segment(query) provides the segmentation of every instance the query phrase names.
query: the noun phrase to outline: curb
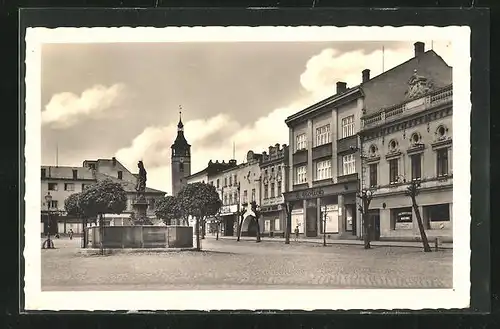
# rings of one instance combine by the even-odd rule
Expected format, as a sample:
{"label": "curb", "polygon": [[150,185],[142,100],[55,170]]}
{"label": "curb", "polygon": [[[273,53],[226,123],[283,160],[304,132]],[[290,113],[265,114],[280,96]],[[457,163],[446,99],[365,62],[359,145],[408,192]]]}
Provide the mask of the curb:
{"label": "curb", "polygon": [[[121,254],[130,254],[153,253],[171,253],[176,252],[195,251],[199,251],[193,247],[191,248],[133,248],[135,249],[129,248],[107,248],[103,249],[104,255]],[[88,248],[84,249],[79,249],[78,254],[85,256],[92,256],[101,254],[101,250],[97,248]]]}
{"label": "curb", "polygon": [[[423,248],[420,242],[416,241],[408,242],[388,241],[372,241],[371,244],[373,246],[388,247],[398,247],[419,248]],[[359,246],[363,246],[363,242],[359,240],[340,240],[328,241],[327,239],[327,245],[342,245]],[[292,243],[300,243],[319,244],[323,244],[323,241],[305,240],[298,241],[289,241]],[[454,245],[446,243],[439,245],[439,249],[443,249],[452,250]],[[261,242],[284,243],[284,240],[266,239],[262,239]],[[236,241],[236,238],[220,237],[219,236],[219,240],[231,240]],[[249,242],[255,242],[255,240],[245,239],[240,239],[240,241]],[[432,243],[429,244],[434,251],[434,247]],[[211,237],[209,238],[214,240],[216,239]],[[405,244],[410,243],[412,244]]]}

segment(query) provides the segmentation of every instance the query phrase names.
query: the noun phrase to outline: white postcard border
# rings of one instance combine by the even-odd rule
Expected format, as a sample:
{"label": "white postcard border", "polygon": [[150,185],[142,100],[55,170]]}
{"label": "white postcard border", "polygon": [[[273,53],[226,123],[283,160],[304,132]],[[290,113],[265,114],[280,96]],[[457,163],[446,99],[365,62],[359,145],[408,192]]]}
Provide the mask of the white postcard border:
{"label": "white postcard border", "polygon": [[[444,309],[469,307],[470,300],[470,217],[464,214],[470,214],[470,162],[462,161],[470,156],[470,28],[465,26],[443,27],[406,27],[216,27],[120,28],[28,28],[26,34],[26,137],[25,154],[26,160],[25,187],[25,306],[25,310],[244,310],[273,309],[277,310],[354,309]],[[41,292],[40,216],[41,112],[41,44],[46,43],[149,42],[175,42],[310,41],[402,41],[421,40],[451,40],[454,55],[453,78],[453,131],[454,188],[453,193],[453,289],[416,289],[268,290],[237,291],[233,290],[150,291],[78,292]]]}

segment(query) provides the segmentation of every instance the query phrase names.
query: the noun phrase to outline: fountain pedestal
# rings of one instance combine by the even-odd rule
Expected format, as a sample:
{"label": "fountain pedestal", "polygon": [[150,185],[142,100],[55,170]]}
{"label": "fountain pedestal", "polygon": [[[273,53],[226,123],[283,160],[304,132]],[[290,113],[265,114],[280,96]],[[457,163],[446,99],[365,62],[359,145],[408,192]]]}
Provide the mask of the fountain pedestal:
{"label": "fountain pedestal", "polygon": [[144,223],[148,222],[147,213],[148,204],[144,196],[140,195],[142,196],[137,197],[133,203],[132,205],[133,207],[133,219],[135,223],[144,225]]}

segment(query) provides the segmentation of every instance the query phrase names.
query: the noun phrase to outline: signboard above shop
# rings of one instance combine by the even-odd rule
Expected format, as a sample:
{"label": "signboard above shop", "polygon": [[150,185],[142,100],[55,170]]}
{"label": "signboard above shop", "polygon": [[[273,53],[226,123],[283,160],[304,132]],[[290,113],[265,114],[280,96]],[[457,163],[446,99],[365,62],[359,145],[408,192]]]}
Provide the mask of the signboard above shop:
{"label": "signboard above shop", "polygon": [[289,202],[292,201],[320,198],[324,196],[329,196],[342,194],[353,193],[357,191],[358,182],[357,181],[352,181],[343,183],[333,184],[319,187],[315,187],[307,189],[295,191],[288,192],[284,194],[285,200]]}

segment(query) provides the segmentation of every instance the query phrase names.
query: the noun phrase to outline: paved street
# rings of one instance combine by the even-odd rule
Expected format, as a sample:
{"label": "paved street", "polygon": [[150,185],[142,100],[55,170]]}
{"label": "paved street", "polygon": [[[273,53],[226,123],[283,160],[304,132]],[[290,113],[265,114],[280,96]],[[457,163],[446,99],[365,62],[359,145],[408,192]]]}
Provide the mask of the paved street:
{"label": "paved street", "polygon": [[42,250],[42,290],[150,290],[173,289],[286,289],[303,288],[307,289],[324,288],[446,288],[452,286],[452,250],[424,253],[420,248],[387,247],[377,246],[370,250],[364,250],[362,246],[332,245],[325,247],[316,244],[296,243],[289,245],[273,242],[263,242],[259,244],[252,241],[240,241],[207,239],[202,241],[203,252],[186,251],[153,253],[115,254],[108,256],[92,256],[79,254],[80,238],[72,240],[65,239],[55,240],[56,250]]}

